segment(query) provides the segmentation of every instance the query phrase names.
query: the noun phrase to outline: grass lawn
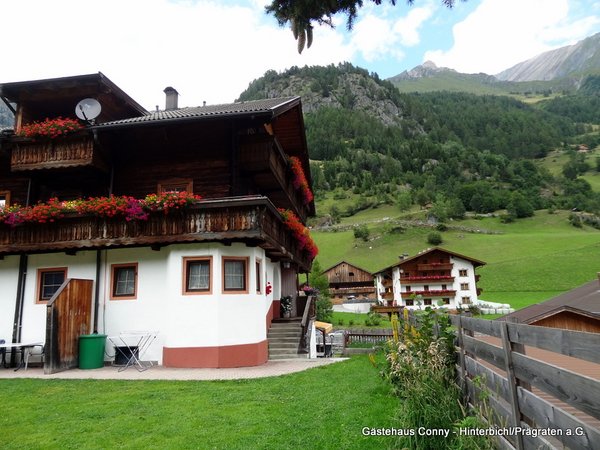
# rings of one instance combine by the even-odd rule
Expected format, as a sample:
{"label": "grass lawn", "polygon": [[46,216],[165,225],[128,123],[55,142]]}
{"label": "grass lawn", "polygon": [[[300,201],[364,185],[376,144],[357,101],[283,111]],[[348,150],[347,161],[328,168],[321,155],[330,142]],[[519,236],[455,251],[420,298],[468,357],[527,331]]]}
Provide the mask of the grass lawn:
{"label": "grass lawn", "polygon": [[372,327],[365,325],[365,321],[369,316],[365,314],[346,312],[338,312],[334,311],[333,314],[332,324],[336,330],[342,329],[361,328],[391,328],[391,322],[386,318],[382,318],[380,325]]}
{"label": "grass lawn", "polygon": [[228,381],[131,381],[18,379],[0,380],[0,401],[2,405],[0,424],[2,431],[1,445],[3,449],[99,449],[150,448],[171,449],[194,448],[241,449],[306,449],[378,449],[391,447],[394,438],[362,436],[362,427],[393,427],[398,401],[365,356],[357,356],[347,361],[284,376],[252,380]]}

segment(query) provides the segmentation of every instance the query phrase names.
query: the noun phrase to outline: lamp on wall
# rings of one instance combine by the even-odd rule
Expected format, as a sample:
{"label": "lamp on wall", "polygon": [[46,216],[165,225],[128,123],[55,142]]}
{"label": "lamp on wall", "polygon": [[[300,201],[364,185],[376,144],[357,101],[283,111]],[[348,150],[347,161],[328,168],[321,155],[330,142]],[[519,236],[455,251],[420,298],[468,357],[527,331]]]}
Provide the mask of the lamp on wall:
{"label": "lamp on wall", "polygon": [[283,265],[283,268],[288,269],[292,266],[291,265],[289,261],[284,261],[282,265]]}

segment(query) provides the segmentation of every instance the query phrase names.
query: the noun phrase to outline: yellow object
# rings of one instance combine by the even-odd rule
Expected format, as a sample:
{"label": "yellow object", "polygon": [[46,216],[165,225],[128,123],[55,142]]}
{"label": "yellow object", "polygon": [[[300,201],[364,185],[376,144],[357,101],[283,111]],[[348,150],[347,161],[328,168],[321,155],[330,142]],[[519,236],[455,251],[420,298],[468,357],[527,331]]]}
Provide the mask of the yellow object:
{"label": "yellow object", "polygon": [[330,333],[333,329],[333,328],[332,324],[324,322],[316,321],[314,323],[316,328],[325,332],[326,333]]}

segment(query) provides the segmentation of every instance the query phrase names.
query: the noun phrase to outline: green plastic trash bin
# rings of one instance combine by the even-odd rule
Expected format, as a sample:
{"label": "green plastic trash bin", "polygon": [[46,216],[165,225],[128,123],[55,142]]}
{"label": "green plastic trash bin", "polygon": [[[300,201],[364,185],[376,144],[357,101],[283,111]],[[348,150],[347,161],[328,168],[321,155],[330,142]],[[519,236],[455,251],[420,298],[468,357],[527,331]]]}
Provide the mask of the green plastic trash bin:
{"label": "green plastic trash bin", "polygon": [[89,335],[81,335],[79,338],[79,369],[94,369],[103,367],[104,363],[104,353],[106,340],[107,336],[103,334],[93,334]]}

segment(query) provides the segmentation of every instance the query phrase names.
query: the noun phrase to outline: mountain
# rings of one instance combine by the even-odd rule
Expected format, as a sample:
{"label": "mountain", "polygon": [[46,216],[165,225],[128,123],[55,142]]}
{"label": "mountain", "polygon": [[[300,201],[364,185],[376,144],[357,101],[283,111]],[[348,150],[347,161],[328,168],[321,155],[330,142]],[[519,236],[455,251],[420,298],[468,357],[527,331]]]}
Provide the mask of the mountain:
{"label": "mountain", "polygon": [[544,80],[553,80],[566,77],[575,74],[584,74],[590,71],[596,71],[600,70],[600,32],[573,45],[563,47],[543,53],[526,61],[520,63],[496,75],[497,79],[503,81],[521,81]]}
{"label": "mountain", "polygon": [[437,91],[468,92],[481,95],[485,94],[527,96],[534,94],[548,95],[552,93],[574,92],[579,88],[586,76],[600,72],[600,32],[573,45],[564,47],[541,54],[529,60],[520,63],[494,76],[483,73],[475,74],[460,73],[452,69],[437,66],[430,61],[388,79],[401,92],[428,92]]}
{"label": "mountain", "polygon": [[0,129],[2,128],[9,127],[13,126],[14,117],[12,113],[8,108],[3,102],[0,102]]}

